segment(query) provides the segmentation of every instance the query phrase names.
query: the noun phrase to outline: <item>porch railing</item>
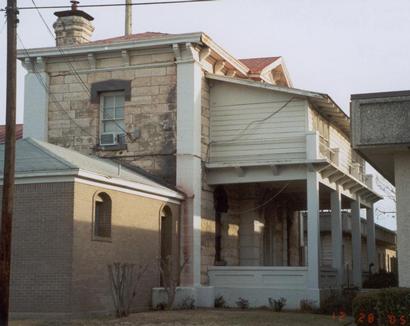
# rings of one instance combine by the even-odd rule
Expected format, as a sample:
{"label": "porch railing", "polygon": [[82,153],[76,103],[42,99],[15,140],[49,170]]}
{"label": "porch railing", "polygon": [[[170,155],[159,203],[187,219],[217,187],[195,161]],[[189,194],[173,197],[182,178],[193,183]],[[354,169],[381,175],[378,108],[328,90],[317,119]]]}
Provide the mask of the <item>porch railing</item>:
{"label": "porch railing", "polygon": [[271,266],[267,267],[263,266],[213,266],[208,268],[208,273],[210,284],[211,286],[222,287],[258,288],[266,288],[264,287],[282,289],[302,289],[306,288],[307,274],[307,267],[291,267]]}

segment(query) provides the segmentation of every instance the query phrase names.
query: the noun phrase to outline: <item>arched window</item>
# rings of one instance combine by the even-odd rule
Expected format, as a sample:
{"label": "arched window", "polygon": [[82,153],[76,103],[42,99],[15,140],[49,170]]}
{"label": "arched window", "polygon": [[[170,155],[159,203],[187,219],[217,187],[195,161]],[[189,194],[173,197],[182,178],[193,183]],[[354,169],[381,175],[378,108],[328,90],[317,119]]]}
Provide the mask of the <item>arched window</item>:
{"label": "arched window", "polygon": [[112,204],[111,199],[108,194],[104,193],[100,193],[95,196],[94,203],[94,222],[93,235],[98,238],[111,238],[111,218]]}
{"label": "arched window", "polygon": [[172,236],[173,225],[172,212],[169,206],[164,206],[160,214],[160,233],[161,231],[160,240],[160,251],[161,261],[162,267],[164,271],[161,275],[160,284],[162,287],[164,284],[163,277],[168,278],[169,269],[172,269],[172,264],[170,260],[172,260]]}

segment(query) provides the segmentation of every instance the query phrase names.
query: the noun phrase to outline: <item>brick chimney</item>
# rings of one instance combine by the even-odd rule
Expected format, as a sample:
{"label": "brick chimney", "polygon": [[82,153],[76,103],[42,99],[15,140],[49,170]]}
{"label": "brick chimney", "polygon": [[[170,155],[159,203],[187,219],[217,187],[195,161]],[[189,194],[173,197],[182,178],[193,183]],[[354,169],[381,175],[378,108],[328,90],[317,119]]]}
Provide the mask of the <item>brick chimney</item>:
{"label": "brick chimney", "polygon": [[57,21],[53,25],[55,31],[56,39],[56,46],[69,46],[81,44],[85,43],[90,42],[91,36],[94,30],[91,21],[95,19],[85,12],[78,9],[79,1],[71,0],[71,10],[55,12],[54,15],[58,17]]}

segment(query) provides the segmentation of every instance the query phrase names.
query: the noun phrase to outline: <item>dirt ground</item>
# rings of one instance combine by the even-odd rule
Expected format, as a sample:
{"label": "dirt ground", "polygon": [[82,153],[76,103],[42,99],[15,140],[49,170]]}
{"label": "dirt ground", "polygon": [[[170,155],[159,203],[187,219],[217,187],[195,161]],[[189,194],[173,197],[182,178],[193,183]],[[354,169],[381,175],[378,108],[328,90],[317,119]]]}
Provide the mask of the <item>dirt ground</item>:
{"label": "dirt ground", "polygon": [[236,310],[201,310],[162,311],[138,313],[122,319],[95,319],[64,321],[60,320],[56,321],[15,321],[11,322],[11,326],[68,326],[93,325],[111,326],[116,325],[121,326],[136,325],[140,326],[159,325],[163,326],[168,325],[180,326],[185,325],[236,326],[254,325],[261,326],[269,325],[282,326],[305,326],[309,325],[316,326],[321,326],[344,325],[350,324],[348,320],[336,320],[330,316],[311,314],[295,313],[285,312],[277,313],[265,310],[248,310],[244,311]]}

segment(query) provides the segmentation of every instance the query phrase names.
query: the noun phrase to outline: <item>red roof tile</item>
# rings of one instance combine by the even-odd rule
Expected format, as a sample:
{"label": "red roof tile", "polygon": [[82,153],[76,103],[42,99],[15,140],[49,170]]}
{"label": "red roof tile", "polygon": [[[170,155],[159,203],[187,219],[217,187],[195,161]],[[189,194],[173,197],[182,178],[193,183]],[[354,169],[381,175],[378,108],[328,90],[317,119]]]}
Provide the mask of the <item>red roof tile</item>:
{"label": "red roof tile", "polygon": [[259,73],[266,67],[274,62],[280,58],[281,57],[267,57],[263,58],[255,58],[241,59],[239,60],[249,68],[251,73],[255,73],[255,74]]}
{"label": "red roof tile", "polygon": [[143,33],[140,33],[127,35],[116,37],[105,39],[94,41],[85,44],[110,44],[116,42],[136,41],[141,40],[154,39],[170,35],[172,34],[153,32],[147,32]]}
{"label": "red roof tile", "polygon": [[[22,139],[23,137],[23,124],[16,124],[16,140]],[[5,141],[5,131],[6,133],[5,125],[0,125],[0,144],[3,144]]]}

